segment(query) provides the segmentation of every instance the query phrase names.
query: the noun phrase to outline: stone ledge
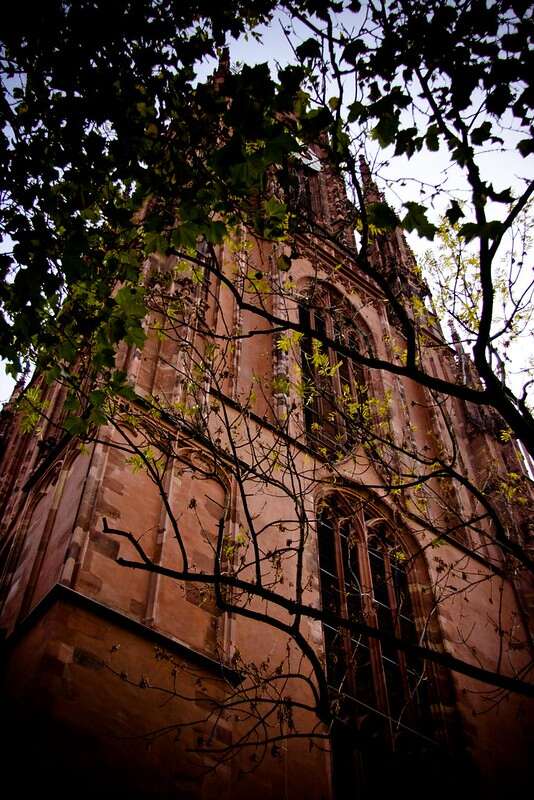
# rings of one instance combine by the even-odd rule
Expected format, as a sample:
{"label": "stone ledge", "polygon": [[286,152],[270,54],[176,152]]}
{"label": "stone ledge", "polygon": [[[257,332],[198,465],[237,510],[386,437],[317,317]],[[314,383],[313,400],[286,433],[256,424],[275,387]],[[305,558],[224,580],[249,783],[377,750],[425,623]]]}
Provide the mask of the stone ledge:
{"label": "stone ledge", "polygon": [[56,584],[19,624],[11,634],[6,637],[2,643],[3,649],[7,650],[23,638],[52,607],[59,603],[75,606],[107,620],[163,648],[168,651],[192,662],[214,674],[218,674],[232,685],[236,686],[243,680],[243,676],[236,670],[229,666],[219,662],[207,655],[172,637],[146,625],[133,618],[94,599],[61,584]]}

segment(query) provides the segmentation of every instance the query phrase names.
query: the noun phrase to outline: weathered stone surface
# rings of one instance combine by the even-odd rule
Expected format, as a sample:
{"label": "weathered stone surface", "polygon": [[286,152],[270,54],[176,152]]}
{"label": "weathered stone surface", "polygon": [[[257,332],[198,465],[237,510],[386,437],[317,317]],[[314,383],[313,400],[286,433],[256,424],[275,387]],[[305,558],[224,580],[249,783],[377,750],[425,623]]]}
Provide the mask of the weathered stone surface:
{"label": "weathered stone surface", "polygon": [[[66,796],[235,800],[328,800],[332,796],[329,754],[304,738],[270,745],[263,750],[238,746],[233,760],[218,767],[210,746],[230,747],[241,740],[245,718],[261,719],[261,692],[279,685],[283,698],[258,737],[276,736],[294,713],[301,730],[326,731],[313,716],[287,702],[312,703],[307,682],[311,668],[279,629],[217,608],[213,587],[120,566],[116,558],[139,561],[139,552],[124,538],[102,533],[104,516],[112,527],[132,533],[151,561],[170,570],[182,570],[182,558],[159,489],[144,469],[134,469],[115,430],[103,429],[87,457],[73,441],[37,475],[38,436],[22,435],[12,411],[0,473],[7,537],[1,624],[6,631],[7,763],[20,796],[45,791]],[[273,391],[273,380],[293,375],[300,356],[280,351],[278,333],[256,336],[257,314],[241,311],[213,279],[204,302],[207,328],[221,338],[236,335],[219,387],[230,418],[239,400],[248,400],[255,417],[243,417],[235,433],[241,444],[249,434],[261,441],[276,480],[269,486],[245,479],[251,518],[263,533],[263,564],[269,585],[290,598],[295,587],[295,558],[275,559],[277,548],[291,548],[298,537],[290,479],[316,473],[303,493],[310,522],[303,558],[305,603],[319,609],[322,602],[320,555],[314,520],[326,497],[349,497],[343,516],[354,529],[363,497],[382,509],[397,532],[405,536],[413,569],[408,590],[416,629],[435,650],[512,675],[525,675],[529,662],[524,609],[534,604],[533,590],[493,573],[487,558],[503,566],[496,549],[459,532],[456,541],[441,542],[421,531],[413,497],[384,488],[384,471],[363,452],[337,462],[336,484],[328,467],[307,446],[301,431],[306,412],[300,398]],[[462,760],[466,753],[482,777],[481,791],[466,796],[512,795],[526,775],[529,704],[516,696],[499,694],[464,676],[438,669],[424,674],[435,736]],[[224,518],[225,567],[248,553],[248,522],[239,501],[239,486],[223,458],[215,465],[191,427],[172,430],[180,451],[165,475],[165,490],[195,572],[212,573],[220,520]],[[337,247],[307,232],[290,268],[295,291],[303,297],[312,285],[352,307],[377,356],[390,359],[404,345],[379,291]],[[366,389],[371,397],[392,396],[387,423],[396,441],[433,457],[446,457],[450,449],[445,431],[421,386],[376,371],[365,373]],[[143,349],[123,347],[120,354],[133,386],[142,398],[159,393],[174,400],[185,397],[184,378],[190,368],[192,330],[183,322],[187,348],[150,334]],[[503,470],[510,471],[512,454],[492,438],[482,418],[455,401],[451,414],[466,472],[495,494]],[[309,199],[323,225],[341,225],[346,198],[338,177],[328,169],[314,180]],[[376,267],[414,281],[413,260],[399,230],[374,241],[373,257]],[[286,412],[293,400],[301,423],[289,427],[294,471],[286,474],[271,456],[280,449],[269,426]],[[251,242],[249,256],[255,269],[267,275],[286,246]],[[441,522],[475,511],[461,490],[449,493],[435,513]],[[413,758],[408,769],[392,771],[395,791],[416,798],[419,765]],[[323,624],[316,620],[300,627],[319,659],[328,662]],[[250,706],[223,707],[240,683],[249,688],[255,668],[259,698]],[[455,367],[453,356],[437,338],[431,368],[446,376]],[[293,674],[286,685],[261,681],[261,669],[274,669],[289,657]],[[423,795],[432,797],[450,771],[448,759],[437,759],[435,772]],[[376,598],[363,587],[364,621],[378,623]],[[249,607],[289,624],[292,617],[260,600]],[[361,760],[366,752],[366,713],[344,722],[359,727],[353,741],[363,741]],[[222,253],[222,268],[235,280],[236,253]],[[72,603],[51,595],[59,582],[77,597]],[[227,669],[232,656],[250,666],[249,675]],[[392,739],[409,716],[402,712],[389,731]],[[516,508],[517,530],[529,531],[520,508]],[[293,300],[274,311],[297,314]],[[388,715],[388,697],[381,697],[381,719]],[[350,797],[366,791],[355,778]],[[357,703],[360,686],[357,665],[353,682]],[[41,386],[44,392],[58,400],[58,388]],[[477,558],[465,553],[461,545],[474,544]],[[374,677],[386,663],[374,658]],[[353,232],[338,230],[347,245]],[[464,787],[459,777],[455,791],[461,797]],[[288,480],[284,493],[275,482]]]}

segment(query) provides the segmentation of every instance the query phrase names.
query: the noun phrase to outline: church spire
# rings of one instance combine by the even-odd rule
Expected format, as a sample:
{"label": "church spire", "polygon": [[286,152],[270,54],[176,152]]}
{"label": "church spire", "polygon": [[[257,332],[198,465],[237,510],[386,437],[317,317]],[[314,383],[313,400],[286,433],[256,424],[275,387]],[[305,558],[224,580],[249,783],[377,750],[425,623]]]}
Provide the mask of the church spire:
{"label": "church spire", "polygon": [[[402,282],[405,286],[409,286],[412,292],[422,297],[429,295],[429,289],[422,277],[414,255],[406,239],[402,228],[398,225],[396,228],[377,234],[373,240],[371,258],[375,266],[392,279]],[[360,155],[359,160],[364,202],[366,206],[376,203],[386,202],[383,194],[378,188],[372,177],[371,171],[364,155]]]}
{"label": "church spire", "polygon": [[217,68],[213,74],[212,79],[215,87],[219,88],[224,82],[230,72],[230,55],[228,47],[223,47],[219,52],[219,59]]}
{"label": "church spire", "polygon": [[372,203],[383,202],[384,198],[382,193],[378,189],[377,185],[372,178],[370,169],[364,155],[359,155],[360,173],[362,181],[363,194],[366,205]]}

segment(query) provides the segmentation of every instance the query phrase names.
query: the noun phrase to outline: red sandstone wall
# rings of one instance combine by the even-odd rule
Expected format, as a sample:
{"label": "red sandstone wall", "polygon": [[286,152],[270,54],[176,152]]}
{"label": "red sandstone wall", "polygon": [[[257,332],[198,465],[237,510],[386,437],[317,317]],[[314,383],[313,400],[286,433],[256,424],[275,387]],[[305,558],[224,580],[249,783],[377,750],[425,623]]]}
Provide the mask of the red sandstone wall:
{"label": "red sandstone wall", "polygon": [[[251,753],[246,749],[216,773],[201,778],[200,757],[189,752],[210,733],[196,720],[207,707],[206,693],[225,693],[206,665],[191,671],[187,657],[180,656],[179,689],[184,701],[148,688],[157,684],[169,689],[169,662],[156,659],[152,642],[98,613],[60,602],[22,631],[10,646],[7,679],[15,708],[35,708],[49,722],[41,729],[40,747],[54,731],[54,746],[46,751],[55,770],[71,759],[92,774],[100,788],[117,773],[126,774],[128,785],[149,790],[156,773],[167,792],[192,797],[329,797],[327,756],[296,741],[251,772]],[[286,652],[286,637],[261,624],[220,614],[209,588],[118,566],[116,556],[135,558],[133,547],[101,531],[104,515],[111,526],[134,532],[150,558],[166,567],[179,570],[183,563],[158,489],[143,470],[135,471],[125,454],[108,444],[98,444],[91,455],[77,455],[72,462],[46,472],[20,500],[13,530],[22,543],[3,612],[2,623],[9,631],[60,581],[80,593],[201,653],[229,661],[237,649],[244,661],[280,660]],[[412,530],[414,542],[422,547],[428,575],[415,593],[421,620],[431,613],[435,622],[429,641],[450,654],[511,675],[521,675],[529,661],[526,625],[511,581],[489,576],[488,568],[451,544],[431,547],[432,536]],[[519,698],[502,697],[479,683],[455,674],[442,691],[441,712],[453,731],[452,718],[459,715],[462,741],[483,775],[488,795],[492,784],[514,786],[514,776],[524,774],[531,703]],[[203,479],[197,471],[203,468],[199,448],[184,441],[183,459],[165,479],[164,488],[196,569],[209,571],[218,522],[224,511],[229,537],[247,527],[230,477]],[[235,399],[247,397],[252,387],[259,386],[253,406],[257,414],[271,419],[276,406],[270,393],[277,354],[272,335],[248,338],[228,354],[232,361],[220,387]],[[400,442],[410,435],[419,447],[435,448],[440,432],[432,415],[422,408],[426,398],[420,387],[386,376],[370,378],[374,394],[391,390],[391,425]],[[179,358],[176,349],[151,336],[142,351],[125,354],[133,381],[142,394],[181,392],[179,374],[155,360]],[[289,496],[250,484],[250,507],[267,552],[292,533],[280,530],[279,519],[291,519],[296,513]],[[360,307],[378,355],[390,356],[393,338],[380,298],[336,272],[336,280],[349,301]],[[217,331],[251,332],[258,323],[250,313],[239,315],[227,291],[220,291],[221,314],[211,320]],[[356,500],[361,482],[377,486],[381,479],[362,452],[339,466]],[[305,601],[319,604],[318,563],[315,542],[311,536],[305,550],[305,576],[311,578]],[[487,453],[489,437],[477,432],[465,454],[466,467],[475,475]],[[240,723],[228,713],[218,720],[214,739],[223,743],[239,737]],[[300,286],[317,273],[310,255],[292,266],[292,279]],[[327,480],[329,471],[298,455],[297,474]],[[177,723],[192,723],[177,739],[175,730],[148,745],[150,731]],[[295,565],[288,559],[278,591],[291,595]],[[310,640],[320,653],[323,638],[320,624],[306,625]],[[450,413],[464,435],[466,424],[457,404]],[[375,494],[393,514],[394,501],[379,490]],[[258,269],[268,271],[269,259],[254,252]],[[333,280],[328,264],[319,270],[320,279]],[[305,496],[311,514],[319,496]],[[291,691],[305,699],[305,690],[296,682]],[[56,759],[57,741],[66,755]],[[461,505],[466,498],[460,493],[453,501]],[[440,602],[432,608],[431,594]],[[265,609],[260,600],[252,607]]]}

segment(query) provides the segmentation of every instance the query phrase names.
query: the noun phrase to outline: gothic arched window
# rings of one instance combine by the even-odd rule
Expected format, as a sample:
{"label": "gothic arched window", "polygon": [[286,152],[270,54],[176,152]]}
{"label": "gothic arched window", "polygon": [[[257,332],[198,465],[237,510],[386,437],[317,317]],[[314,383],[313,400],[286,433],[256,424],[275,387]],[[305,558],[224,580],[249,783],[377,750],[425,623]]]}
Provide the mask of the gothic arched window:
{"label": "gothic arched window", "polygon": [[[404,769],[416,762],[435,759],[439,744],[433,737],[433,720],[429,711],[435,692],[428,668],[419,660],[385,641],[350,631],[344,627],[325,623],[323,627],[327,678],[338,717],[332,731],[335,781],[340,785],[357,778],[361,788],[371,789],[376,780],[375,770],[388,766],[393,770]],[[317,515],[317,526],[322,607],[342,618],[360,622],[413,644],[417,644],[420,638],[412,596],[418,564],[391,526],[372,510],[347,508],[336,494],[323,504]]]}
{"label": "gothic arched window", "polygon": [[301,362],[303,379],[304,425],[309,444],[324,451],[344,453],[351,449],[357,440],[359,430],[369,415],[367,399],[367,385],[362,367],[350,358],[340,354],[336,347],[323,345],[320,337],[326,337],[334,342],[350,347],[356,351],[370,352],[369,342],[363,331],[356,328],[352,319],[356,313],[334,288],[321,285],[306,301],[299,304],[299,321],[304,334],[301,340]]}

